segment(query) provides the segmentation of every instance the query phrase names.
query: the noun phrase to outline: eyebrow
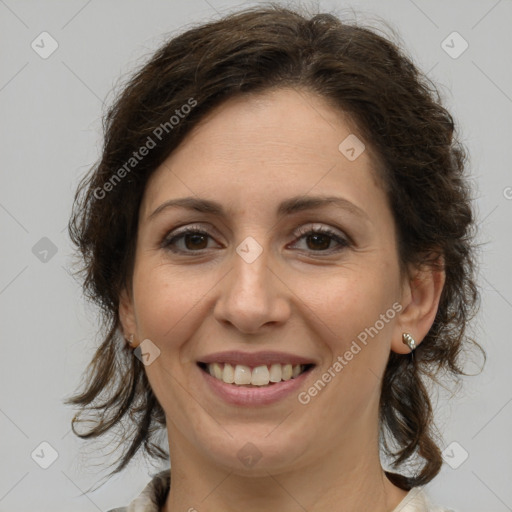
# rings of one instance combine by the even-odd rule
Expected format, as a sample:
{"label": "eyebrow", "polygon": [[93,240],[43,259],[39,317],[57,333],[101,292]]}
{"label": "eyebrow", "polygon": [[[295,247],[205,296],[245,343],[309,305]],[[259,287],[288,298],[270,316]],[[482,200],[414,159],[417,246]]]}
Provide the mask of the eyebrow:
{"label": "eyebrow", "polygon": [[[370,220],[366,212],[347,199],[337,196],[296,196],[280,202],[277,212],[278,216],[288,215],[302,211],[318,209],[332,205],[345,210],[354,215],[362,218],[368,221]],[[172,208],[183,208],[203,213],[215,215],[219,216],[223,218],[227,218],[227,214],[220,203],[212,200],[202,199],[190,196],[168,200],[159,206],[148,216],[148,220],[153,218],[163,211]]]}

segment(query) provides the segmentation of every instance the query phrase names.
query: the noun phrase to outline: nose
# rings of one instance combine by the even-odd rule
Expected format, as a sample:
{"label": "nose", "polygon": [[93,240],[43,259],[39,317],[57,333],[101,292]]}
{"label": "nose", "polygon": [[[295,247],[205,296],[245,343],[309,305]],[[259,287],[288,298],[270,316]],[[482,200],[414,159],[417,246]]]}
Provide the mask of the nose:
{"label": "nose", "polygon": [[262,253],[253,261],[246,259],[234,250],[231,260],[231,269],[220,284],[220,293],[214,309],[214,317],[221,323],[234,326],[239,331],[245,333],[256,333],[268,325],[281,325],[289,318],[291,309],[289,297],[291,293],[281,277],[269,266],[272,264],[268,249],[264,249]]}

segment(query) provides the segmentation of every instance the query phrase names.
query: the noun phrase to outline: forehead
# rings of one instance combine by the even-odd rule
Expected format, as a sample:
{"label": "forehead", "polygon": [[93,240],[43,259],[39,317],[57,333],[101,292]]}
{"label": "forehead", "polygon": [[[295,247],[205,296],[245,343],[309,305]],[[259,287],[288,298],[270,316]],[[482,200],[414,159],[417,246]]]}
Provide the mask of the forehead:
{"label": "forehead", "polygon": [[375,168],[376,159],[361,135],[357,135],[349,118],[317,95],[303,90],[279,89],[262,93],[239,96],[230,99],[211,111],[188,134],[180,145],[150,178],[143,203],[144,214],[170,197],[197,195],[223,198],[234,204],[264,203],[283,199],[287,196],[305,194],[309,192],[331,195],[334,190],[343,193],[346,198],[357,203],[366,196],[382,193]]}
{"label": "forehead", "polygon": [[[204,156],[210,153],[219,156],[225,154],[243,161],[257,153],[262,159],[270,155],[275,160],[276,150],[281,150],[282,159],[293,160],[302,160],[310,156],[318,162],[330,162],[333,155],[339,158],[339,137],[355,136],[356,127],[347,114],[334,107],[323,98],[311,92],[302,89],[282,88],[256,93],[238,95],[229,99],[208,113],[203,118],[191,131],[187,137],[189,144],[196,139],[200,142],[193,148]],[[182,145],[176,152],[186,149]]]}

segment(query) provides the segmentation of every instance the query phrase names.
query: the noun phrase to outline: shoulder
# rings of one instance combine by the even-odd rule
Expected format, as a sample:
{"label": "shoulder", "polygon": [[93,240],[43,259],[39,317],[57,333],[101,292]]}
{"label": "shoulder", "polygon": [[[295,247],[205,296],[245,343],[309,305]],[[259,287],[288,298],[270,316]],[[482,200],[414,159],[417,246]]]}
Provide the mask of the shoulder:
{"label": "shoulder", "polygon": [[449,508],[442,507],[433,503],[423,487],[415,487],[410,490],[404,498],[392,512],[459,512]]}
{"label": "shoulder", "polygon": [[170,487],[170,470],[168,469],[152,475],[151,480],[142,491],[128,506],[115,508],[106,512],[159,512],[166,500]]}

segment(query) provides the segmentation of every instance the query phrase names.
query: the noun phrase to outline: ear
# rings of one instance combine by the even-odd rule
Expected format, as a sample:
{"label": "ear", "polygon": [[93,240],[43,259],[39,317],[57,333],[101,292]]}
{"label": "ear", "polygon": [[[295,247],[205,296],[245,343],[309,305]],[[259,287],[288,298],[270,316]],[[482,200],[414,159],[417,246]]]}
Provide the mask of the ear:
{"label": "ear", "polygon": [[137,327],[134,310],[133,299],[125,287],[120,294],[119,309],[119,318],[124,338],[128,340],[133,333],[134,335],[134,344],[132,347],[136,346],[137,335],[136,337]]}
{"label": "ear", "polygon": [[441,295],[445,281],[444,260],[442,256],[438,256],[434,263],[421,268],[410,268],[402,283],[402,296],[401,301],[402,309],[398,316],[395,324],[391,346],[391,350],[396,353],[405,354],[409,353],[410,349],[402,340],[402,334],[406,332],[413,336],[417,347],[425,337],[432,326],[436,316]]}

